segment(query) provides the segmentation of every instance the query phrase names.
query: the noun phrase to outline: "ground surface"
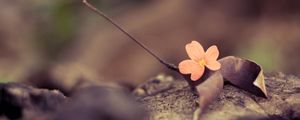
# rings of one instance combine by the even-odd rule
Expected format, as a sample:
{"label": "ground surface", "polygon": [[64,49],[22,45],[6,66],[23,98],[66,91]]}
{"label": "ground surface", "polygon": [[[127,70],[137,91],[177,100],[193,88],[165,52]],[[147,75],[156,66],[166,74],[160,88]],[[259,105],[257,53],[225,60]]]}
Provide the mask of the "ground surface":
{"label": "ground surface", "polygon": [[249,93],[229,85],[225,85],[223,92],[219,96],[217,100],[213,101],[204,112],[202,116],[198,116],[197,112],[200,111],[197,107],[197,102],[198,96],[190,92],[190,89],[185,81],[175,80],[161,76],[140,86],[135,92],[139,99],[150,112],[150,120],[191,120],[199,118],[202,120],[229,120],[252,119],[268,119],[272,120],[291,119],[300,119],[300,79],[294,76],[287,76],[281,73],[277,73],[275,74],[268,74],[266,77],[266,85],[268,92],[268,97],[267,99],[254,96]]}
{"label": "ground surface", "polygon": [[[266,85],[268,92],[268,99],[258,97],[230,85],[225,85],[222,92],[216,100],[212,101],[210,105],[205,110],[200,110],[197,103],[198,95],[192,92],[186,82],[182,80],[176,80],[171,77],[161,75],[147,82],[140,85],[133,91],[133,95],[122,88],[118,87],[102,85],[95,85],[78,89],[71,95],[66,98],[63,94],[56,90],[39,89],[25,85],[13,83],[7,84],[0,84],[0,120],[14,119],[33,120],[62,120],[66,119],[79,120],[142,120],[146,115],[146,119],[151,120],[231,120],[258,119],[263,120],[267,119],[274,120],[279,120],[283,119],[290,120],[295,120],[300,119],[300,79],[297,77],[280,73],[276,73],[266,75]],[[202,111],[202,115],[197,114]]]}

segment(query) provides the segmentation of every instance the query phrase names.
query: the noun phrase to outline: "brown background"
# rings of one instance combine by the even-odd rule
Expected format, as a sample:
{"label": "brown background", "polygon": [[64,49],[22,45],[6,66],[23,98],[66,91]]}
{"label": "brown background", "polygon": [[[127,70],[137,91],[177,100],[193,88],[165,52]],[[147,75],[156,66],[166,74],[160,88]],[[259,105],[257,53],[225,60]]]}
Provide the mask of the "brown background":
{"label": "brown background", "polygon": [[[215,43],[219,48],[222,56],[233,55],[248,58],[257,62],[268,72],[275,71],[282,71],[291,74],[299,74],[299,64],[300,58],[299,54],[300,46],[300,2],[296,0],[184,0],[106,0],[98,1],[91,1],[125,28],[130,33],[139,39],[160,56],[167,61],[177,64],[182,60],[187,58],[184,45],[192,40],[197,40],[207,48]],[[13,0],[1,0],[0,5],[0,76],[1,81],[14,80],[26,80],[39,71],[47,69],[55,79],[68,83],[81,77],[94,80],[127,82],[133,84],[137,84],[163,72],[170,72],[113,26],[83,6],[80,0],[55,0],[49,1],[29,0],[25,1]]]}

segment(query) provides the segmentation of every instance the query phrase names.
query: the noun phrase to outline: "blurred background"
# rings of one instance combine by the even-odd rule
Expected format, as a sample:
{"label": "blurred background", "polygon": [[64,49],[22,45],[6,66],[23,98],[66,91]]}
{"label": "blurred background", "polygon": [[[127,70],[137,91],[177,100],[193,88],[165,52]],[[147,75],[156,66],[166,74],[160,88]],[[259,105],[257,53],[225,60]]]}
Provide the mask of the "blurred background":
{"label": "blurred background", "polygon": [[[69,86],[73,85],[75,79],[86,79],[100,81],[116,81],[136,85],[160,73],[174,74],[167,69],[112,25],[85,7],[79,0],[0,0],[0,81],[4,82],[11,81],[46,81],[51,79]],[[221,53],[221,57],[232,55],[247,58],[255,61],[262,66],[265,72],[280,71],[290,74],[299,75],[300,67],[299,63],[300,59],[300,0],[162,0],[93,0],[92,3],[111,17],[130,33],[144,43],[162,58],[167,61],[177,65],[180,61],[188,58],[184,48],[185,44],[193,40],[199,41],[206,49],[213,44],[217,45]]]}

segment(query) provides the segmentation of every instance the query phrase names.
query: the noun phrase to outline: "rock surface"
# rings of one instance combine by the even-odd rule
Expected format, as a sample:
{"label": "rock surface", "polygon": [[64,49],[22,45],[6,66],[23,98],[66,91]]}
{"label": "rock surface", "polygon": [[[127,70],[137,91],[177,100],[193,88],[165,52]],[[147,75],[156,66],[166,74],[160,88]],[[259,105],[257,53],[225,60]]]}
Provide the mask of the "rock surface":
{"label": "rock surface", "polygon": [[129,92],[119,88],[107,85],[92,85],[80,88],[75,91],[73,95],[66,97],[60,92],[57,90],[51,90],[35,88],[27,85],[16,83],[9,83],[7,84],[0,84],[0,120],[14,120],[18,119],[23,120],[140,120],[145,118],[146,113],[142,107],[136,102]]}
{"label": "rock surface", "polygon": [[[275,73],[266,75],[265,79],[268,93],[268,98],[261,98],[228,84],[224,86],[223,90],[217,99],[212,102],[206,109],[200,110],[198,101],[199,97],[196,93],[192,92],[190,88],[186,82],[182,80],[174,80],[172,77],[161,75],[145,83],[138,86],[133,92],[134,96],[120,88],[103,85],[88,86],[75,90],[73,95],[66,97],[60,92],[55,90],[40,89],[17,83],[12,83],[0,84],[0,120],[16,119],[27,120],[62,120],[66,119],[87,120],[139,120],[143,119],[150,120],[236,120],[296,120],[300,119],[300,79],[297,77],[280,73]],[[201,115],[197,114],[201,111]],[[147,110],[145,112],[143,108]],[[139,102],[138,104],[135,100]]]}
{"label": "rock surface", "polygon": [[300,78],[293,76],[287,76],[281,73],[272,73],[265,76],[268,97],[267,99],[258,97],[230,85],[225,85],[224,89],[217,99],[210,104],[207,109],[203,110],[203,114],[199,117],[199,111],[197,102],[198,98],[197,94],[192,93],[186,82],[182,80],[174,80],[164,76],[160,76],[148,82],[141,85],[135,89],[134,93],[149,112],[149,116],[150,120],[199,120],[197,119],[206,120],[242,120],[246,119],[275,120],[280,120],[284,119],[289,120],[293,120],[300,119]]}
{"label": "rock surface", "polygon": [[22,118],[23,119],[32,119],[33,116],[36,120],[40,120],[48,117],[46,113],[51,113],[55,112],[60,105],[64,104],[67,100],[67,98],[60,92],[56,90],[39,89],[26,85],[15,83],[9,83],[5,84],[0,84],[0,120],[10,119],[14,119],[13,120]]}

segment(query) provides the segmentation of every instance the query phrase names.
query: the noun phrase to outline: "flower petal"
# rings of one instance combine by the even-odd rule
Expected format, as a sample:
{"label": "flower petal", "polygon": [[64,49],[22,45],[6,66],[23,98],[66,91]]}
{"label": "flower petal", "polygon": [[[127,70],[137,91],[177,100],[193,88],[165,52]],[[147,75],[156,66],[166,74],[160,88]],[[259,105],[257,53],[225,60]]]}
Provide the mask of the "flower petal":
{"label": "flower petal", "polygon": [[185,74],[191,74],[191,80],[195,81],[197,80],[203,75],[204,71],[205,68],[199,65],[199,64],[192,60],[185,60],[179,63],[179,69],[180,73]]}
{"label": "flower petal", "polygon": [[204,73],[205,69],[205,67],[199,65],[199,67],[196,67],[198,68],[194,71],[192,73],[190,79],[191,77],[191,80],[195,81],[201,78]]}
{"label": "flower petal", "polygon": [[205,54],[204,50],[202,46],[199,42],[195,41],[192,41],[192,42],[188,44],[185,46],[186,50],[187,53],[189,57],[193,60],[198,61],[203,58],[204,54]]}
{"label": "flower petal", "polygon": [[206,62],[211,61],[216,61],[219,55],[219,51],[217,47],[218,46],[212,45],[214,46],[209,47],[206,52],[205,54],[205,58]]}
{"label": "flower petal", "polygon": [[218,70],[222,67],[221,66],[220,62],[216,61],[209,61],[206,63],[206,67],[210,69],[211,70]]}
{"label": "flower petal", "polygon": [[184,61],[180,62],[178,66],[179,68],[180,73],[185,74],[191,74],[194,69],[197,69],[195,67],[199,66],[195,61],[191,60],[182,60]]}

